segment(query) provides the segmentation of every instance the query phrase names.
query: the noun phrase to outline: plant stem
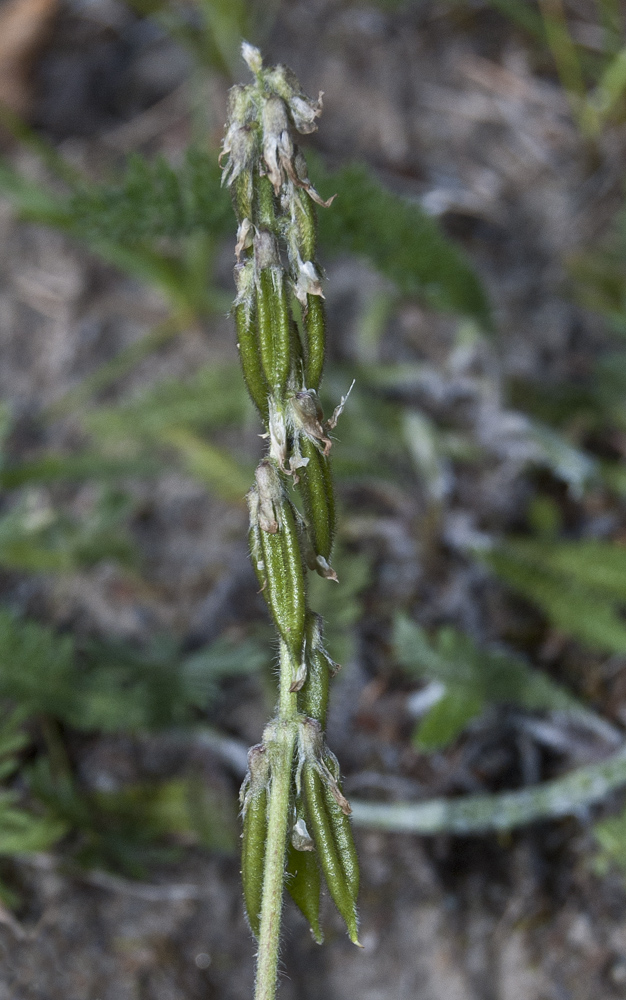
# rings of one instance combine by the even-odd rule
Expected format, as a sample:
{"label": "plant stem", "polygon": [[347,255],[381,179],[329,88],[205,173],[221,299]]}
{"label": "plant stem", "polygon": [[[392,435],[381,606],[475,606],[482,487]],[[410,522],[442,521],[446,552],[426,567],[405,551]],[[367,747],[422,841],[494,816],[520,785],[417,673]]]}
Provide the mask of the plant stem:
{"label": "plant stem", "polygon": [[287,838],[290,819],[290,803],[294,754],[297,735],[297,696],[289,691],[293,675],[291,658],[285,643],[281,641],[280,666],[280,682],[278,716],[272,727],[271,756],[272,776],[269,797],[268,820],[257,969],[255,1000],[274,1000],[276,995],[282,902]]}
{"label": "plant stem", "polygon": [[356,825],[390,831],[429,834],[444,832],[463,835],[483,833],[490,830],[509,830],[535,821],[581,814],[590,806],[599,802],[611,792],[626,784],[626,748],[622,747],[619,751],[601,763],[589,765],[557,779],[530,788],[500,794],[468,796],[454,800],[436,799],[420,803],[401,802],[391,803],[379,803],[351,800],[353,821]]}

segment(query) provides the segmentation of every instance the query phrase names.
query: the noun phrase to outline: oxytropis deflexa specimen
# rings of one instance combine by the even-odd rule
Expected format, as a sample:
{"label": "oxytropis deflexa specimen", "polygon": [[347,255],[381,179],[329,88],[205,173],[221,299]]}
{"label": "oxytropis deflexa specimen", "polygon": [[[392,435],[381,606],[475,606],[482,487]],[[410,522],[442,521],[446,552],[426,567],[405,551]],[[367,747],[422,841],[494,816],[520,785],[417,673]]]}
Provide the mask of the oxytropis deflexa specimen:
{"label": "oxytropis deflexa specimen", "polygon": [[250,927],[258,940],[257,998],[274,997],[283,884],[309,921],[315,939],[321,941],[319,906],[322,876],[355,944],[357,939],[358,866],[349,821],[350,807],[341,790],[338,762],[326,746],[324,735],[329,679],[337,667],[324,648],[321,618],[307,606],[306,575],[311,570],[332,581],[337,579],[330,562],[335,523],[334,498],[330,466],[331,435],[346,398],[325,421],[317,396],[325,355],[325,316],[320,272],[316,259],[316,203],[328,208],[309,181],[305,160],[295,141],[297,133],[312,133],[323,103],[305,96],[291,71],[282,66],[263,68],[260,52],[244,42],[242,53],[253,75],[253,83],[230,90],[228,121],[222,151],[224,184],[230,187],[238,224],[235,273],[237,296],[233,307],[244,379],[265,426],[267,453],[256,470],[255,483],[248,495],[251,557],[258,580],[280,638],[280,689],[277,713],[264,732],[263,741],[249,751],[249,770],[241,792],[244,833],[242,869],[245,904]]}

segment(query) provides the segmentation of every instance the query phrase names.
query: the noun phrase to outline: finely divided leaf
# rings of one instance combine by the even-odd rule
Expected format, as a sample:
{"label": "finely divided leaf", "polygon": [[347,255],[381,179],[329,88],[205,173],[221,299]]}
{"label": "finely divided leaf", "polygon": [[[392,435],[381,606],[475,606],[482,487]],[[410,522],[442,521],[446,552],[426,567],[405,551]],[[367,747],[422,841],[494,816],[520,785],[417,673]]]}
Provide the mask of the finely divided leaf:
{"label": "finely divided leaf", "polygon": [[384,188],[366,167],[356,164],[345,167],[333,174],[324,176],[320,163],[315,161],[314,180],[320,179],[323,190],[338,193],[331,212],[320,212],[319,219],[320,240],[322,247],[330,252],[349,252],[364,257],[378,270],[396,284],[402,294],[421,297],[434,306],[469,316],[486,329],[491,328],[490,307],[483,286],[461,250],[445,236],[437,222],[423,211],[419,205]]}
{"label": "finely divided leaf", "polygon": [[511,587],[539,606],[553,625],[592,648],[608,653],[626,654],[626,627],[622,612],[626,604],[626,548],[613,543],[593,540],[549,543],[523,539],[509,541],[484,557],[497,574]]}
{"label": "finely divided leaf", "polygon": [[504,651],[478,648],[470,637],[450,628],[441,629],[433,641],[422,628],[401,614],[395,620],[394,643],[398,662],[408,671],[421,677],[440,682],[445,686],[441,697],[423,718],[414,735],[415,742],[422,749],[430,750],[445,746],[461,732],[465,725],[489,704],[512,703],[530,710],[566,711],[583,715],[589,713],[576,698],[541,672],[528,666],[523,659]]}

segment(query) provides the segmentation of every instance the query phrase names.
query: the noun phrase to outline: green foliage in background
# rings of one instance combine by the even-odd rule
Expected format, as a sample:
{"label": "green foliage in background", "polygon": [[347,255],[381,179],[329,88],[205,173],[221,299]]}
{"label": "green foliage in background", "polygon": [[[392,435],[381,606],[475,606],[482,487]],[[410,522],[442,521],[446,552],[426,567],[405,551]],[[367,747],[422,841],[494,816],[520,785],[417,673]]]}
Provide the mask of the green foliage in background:
{"label": "green foliage in background", "polygon": [[505,651],[479,648],[470,637],[452,628],[442,628],[431,641],[424,629],[404,616],[398,615],[394,627],[394,647],[397,660],[407,673],[441,683],[442,689],[439,698],[419,722],[414,732],[413,741],[418,749],[428,751],[443,748],[455,739],[472,719],[480,715],[488,705],[499,704],[518,705],[531,711],[557,711],[585,715],[586,709],[575,697],[543,673],[531,667],[520,657]]}
{"label": "green foliage in background", "polygon": [[42,495],[33,488],[23,495],[7,513],[0,517],[0,566],[9,569],[37,572],[53,572],[64,573],[90,567],[107,558],[127,567],[136,566],[137,559],[134,547],[126,532],[126,520],[130,507],[129,498],[117,490],[103,488],[92,507],[89,517],[79,520],[49,506]]}
{"label": "green foliage in background", "polygon": [[100,242],[119,243],[130,248],[163,240],[179,240],[198,231],[205,231],[216,237],[227,234],[229,230],[230,201],[221,188],[221,174],[215,155],[190,147],[181,166],[176,170],[162,156],[151,162],[136,153],[129,158],[123,175],[118,183],[79,187],[65,202],[68,222],[75,234],[96,245]]}
{"label": "green foliage in background", "polygon": [[540,607],[552,625],[591,648],[603,653],[626,653],[626,626],[622,612],[626,604],[626,548],[610,542],[587,540],[576,542],[554,542],[519,539],[510,539],[484,557],[486,561],[509,586]]}
{"label": "green foliage in background", "polygon": [[190,724],[199,718],[195,709],[206,710],[218,694],[220,681],[224,678],[259,671],[267,661],[260,638],[234,641],[224,638],[200,651],[184,655],[172,639],[165,636],[156,639],[150,648],[136,649],[125,642],[84,641],[79,648],[72,634],[59,635],[52,629],[36,622],[17,618],[7,611],[0,611],[0,698],[13,702],[30,715],[44,714],[83,732],[143,732]]}
{"label": "green foliage in background", "polygon": [[473,269],[460,249],[444,236],[438,223],[414,203],[393,193],[384,187],[364,165],[358,164],[347,166],[331,175],[324,172],[317,160],[311,172],[315,182],[320,184],[322,190],[336,192],[337,196],[332,212],[321,213],[319,221],[320,241],[323,250],[351,253],[363,257],[378,271],[393,282],[403,295],[420,297],[433,306],[471,317],[487,329],[491,328],[490,308],[485,292]]}
{"label": "green foliage in background", "polygon": [[[0,856],[8,856],[18,853],[27,853],[45,850],[58,841],[67,832],[67,827],[60,817],[24,808],[19,791],[5,788],[0,793]],[[11,711],[4,710],[0,716],[0,781],[5,783],[15,776],[21,766],[20,753],[28,746],[28,737],[23,727],[25,713],[22,707]],[[0,885],[0,898],[3,889]]]}
{"label": "green foliage in background", "polygon": [[[44,850],[63,839],[65,855],[78,864],[111,868],[135,877],[144,876],[150,863],[174,857],[174,844],[164,844],[163,837],[191,839],[214,849],[231,850],[236,846],[234,801],[191,775],[104,792],[85,789],[75,777],[67,755],[62,732],[67,729],[86,734],[135,734],[185,728],[192,734],[217,697],[222,679],[258,671],[267,665],[265,645],[260,638],[234,642],[225,637],[195,653],[184,655],[168,637],[156,639],[150,649],[136,649],[124,643],[88,642],[78,648],[74,637],[0,610],[0,706],[16,706],[0,725],[0,780],[7,782],[20,770],[22,793],[9,789],[0,793],[0,855]],[[23,765],[19,755],[27,750],[28,763]]]}
{"label": "green foliage in background", "polygon": [[617,815],[603,819],[594,824],[593,833],[596,844],[596,849],[591,862],[592,869],[600,876],[604,876],[613,869],[621,870],[622,875],[626,875],[626,809],[622,809]]}

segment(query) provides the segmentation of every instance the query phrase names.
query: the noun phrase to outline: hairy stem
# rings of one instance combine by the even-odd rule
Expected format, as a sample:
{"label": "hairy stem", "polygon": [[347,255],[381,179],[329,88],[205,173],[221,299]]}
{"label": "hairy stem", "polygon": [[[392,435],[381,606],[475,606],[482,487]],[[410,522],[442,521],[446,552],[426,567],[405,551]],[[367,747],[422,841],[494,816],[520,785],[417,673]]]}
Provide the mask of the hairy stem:
{"label": "hairy stem", "polygon": [[353,820],[356,825],[390,831],[429,834],[444,832],[464,835],[481,833],[491,830],[510,830],[534,821],[580,814],[587,808],[605,798],[609,793],[626,784],[626,748],[622,747],[619,751],[603,762],[586,766],[562,777],[531,788],[498,794],[469,796],[453,800],[437,799],[420,803],[401,802],[391,803],[378,803],[352,800]]}
{"label": "hairy stem", "polygon": [[272,744],[272,776],[269,797],[268,821],[263,886],[255,1000],[274,1000],[276,992],[285,861],[290,814],[291,785],[295,745],[297,737],[297,696],[289,691],[293,670],[291,659],[285,643],[281,641],[279,707]]}

